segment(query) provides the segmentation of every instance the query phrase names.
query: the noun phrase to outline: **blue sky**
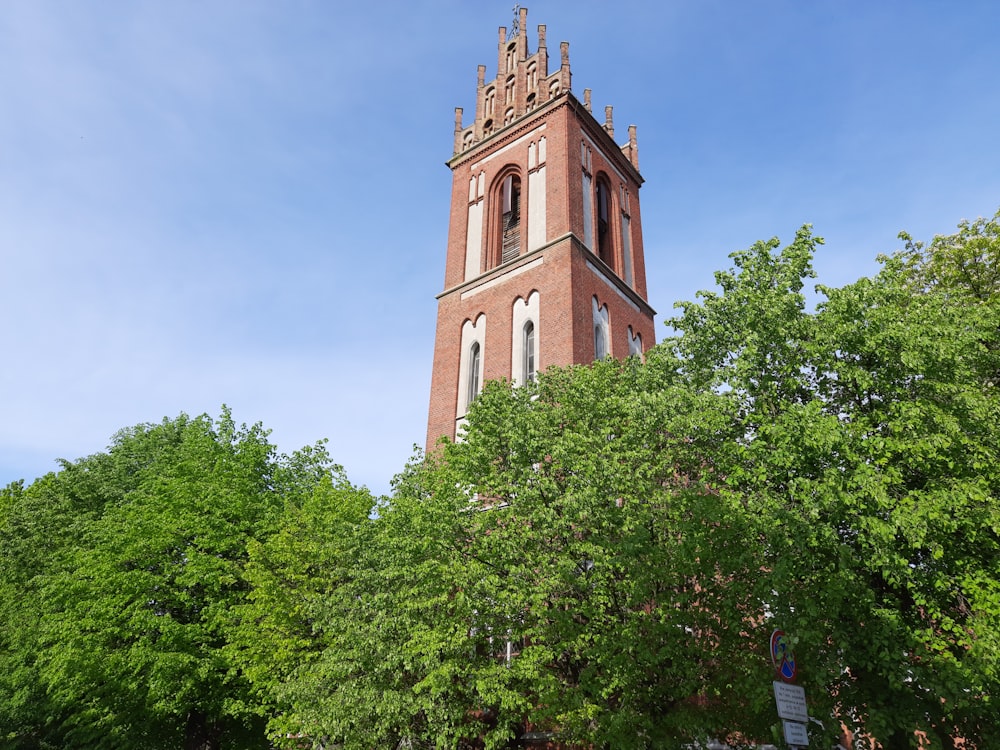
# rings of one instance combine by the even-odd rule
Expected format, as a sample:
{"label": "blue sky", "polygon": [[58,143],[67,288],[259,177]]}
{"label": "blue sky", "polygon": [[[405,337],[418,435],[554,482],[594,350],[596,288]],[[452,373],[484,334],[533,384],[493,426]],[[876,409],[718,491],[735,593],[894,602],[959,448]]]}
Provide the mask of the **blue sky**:
{"label": "blue sky", "polygon": [[[263,423],[284,453],[323,438],[352,481],[382,493],[424,437],[436,309],[443,280],[454,106],[473,112],[477,64],[495,74],[497,28],[513,19],[510,4],[463,0],[346,3],[313,1],[5,0],[0,5],[0,436],[0,483],[37,477],[69,460],[103,450],[120,427],[231,406],[238,421]],[[926,239],[1000,207],[1000,4],[993,2],[802,0],[666,0],[612,3],[591,0],[538,0],[526,3],[532,51],[538,23],[546,24],[550,50],[568,40],[576,95],[591,87],[595,112],[613,104],[619,141],[635,123],[645,184],[641,192],[649,299],[664,320],[675,302],[713,285],[712,271],[728,266],[728,253],[775,235],[787,240],[805,222],[828,241],[815,262],[820,282],[837,286],[876,271],[875,255],[897,249],[900,229]]]}

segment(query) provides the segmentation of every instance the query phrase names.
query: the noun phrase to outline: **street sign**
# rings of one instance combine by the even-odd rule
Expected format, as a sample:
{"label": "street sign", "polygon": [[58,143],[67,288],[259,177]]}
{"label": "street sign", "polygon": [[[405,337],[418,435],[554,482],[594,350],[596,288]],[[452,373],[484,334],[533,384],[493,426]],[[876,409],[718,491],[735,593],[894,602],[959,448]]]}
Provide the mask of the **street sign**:
{"label": "street sign", "polygon": [[787,635],[781,629],[775,629],[772,634],[770,640],[770,649],[773,664],[780,678],[786,682],[794,682],[797,672],[797,667],[794,655],[791,649]]}
{"label": "street sign", "polygon": [[808,746],[808,738],[807,725],[791,721],[783,720],[784,740],[790,746],[798,746],[803,747]]}
{"label": "street sign", "polygon": [[797,665],[787,636],[781,629],[774,629],[770,639],[770,652],[773,664],[779,680],[772,681],[773,688],[778,715],[782,720],[785,743],[794,750],[808,747],[808,736],[807,725],[809,720],[804,687],[793,684],[797,673]]}
{"label": "street sign", "polygon": [[805,690],[802,686],[791,685],[777,681],[772,681],[779,718],[790,721],[799,722],[804,724],[808,722],[808,714],[805,695]]}

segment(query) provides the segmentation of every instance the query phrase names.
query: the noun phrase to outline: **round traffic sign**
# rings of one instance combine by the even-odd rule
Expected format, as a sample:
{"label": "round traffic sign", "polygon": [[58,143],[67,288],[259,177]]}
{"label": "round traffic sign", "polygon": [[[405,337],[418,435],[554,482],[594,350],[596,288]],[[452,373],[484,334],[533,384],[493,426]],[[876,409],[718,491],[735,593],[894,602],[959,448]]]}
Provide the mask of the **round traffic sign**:
{"label": "round traffic sign", "polygon": [[772,634],[770,640],[770,649],[772,661],[779,676],[784,682],[793,682],[797,673],[796,662],[787,635],[781,629],[775,629]]}

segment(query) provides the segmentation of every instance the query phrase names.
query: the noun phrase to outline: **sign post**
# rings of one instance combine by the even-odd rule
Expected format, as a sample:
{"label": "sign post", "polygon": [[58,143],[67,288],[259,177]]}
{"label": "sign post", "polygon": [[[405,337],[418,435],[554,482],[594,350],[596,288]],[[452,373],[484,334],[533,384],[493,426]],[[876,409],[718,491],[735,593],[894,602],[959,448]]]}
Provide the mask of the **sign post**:
{"label": "sign post", "polygon": [[791,749],[808,747],[808,713],[804,687],[792,684],[797,674],[796,662],[785,632],[776,629],[771,635],[770,644],[771,658],[780,681],[776,680],[772,682],[778,716],[782,719],[784,739]]}

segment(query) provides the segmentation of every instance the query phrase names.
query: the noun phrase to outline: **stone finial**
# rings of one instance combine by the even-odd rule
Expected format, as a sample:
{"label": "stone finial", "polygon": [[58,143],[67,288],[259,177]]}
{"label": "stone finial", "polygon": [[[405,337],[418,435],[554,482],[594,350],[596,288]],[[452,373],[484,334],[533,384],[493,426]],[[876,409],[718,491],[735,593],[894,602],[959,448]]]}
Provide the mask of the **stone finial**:
{"label": "stone finial", "polygon": [[634,167],[638,172],[639,166],[637,144],[636,129],[636,125],[629,125],[628,129],[629,139],[626,153]]}
{"label": "stone finial", "polygon": [[571,77],[569,57],[569,43],[565,41],[560,43],[561,62],[560,71],[560,83],[562,90],[571,90]]}
{"label": "stone finial", "polygon": [[613,114],[613,107],[609,105],[605,107],[605,119],[604,128],[612,138],[614,137]]}
{"label": "stone finial", "polygon": [[461,150],[462,144],[462,126],[463,108],[459,107],[455,107],[454,128],[454,148],[453,153],[457,153]]}
{"label": "stone finial", "polygon": [[507,27],[500,26],[498,33],[498,52],[497,73],[498,77],[502,76],[506,71],[505,48]]}
{"label": "stone finial", "polygon": [[590,88],[585,88],[583,92],[583,97],[585,109],[589,112],[592,112],[592,107],[591,103],[592,99],[592,92]]}
{"label": "stone finial", "polygon": [[484,104],[483,97],[483,92],[485,81],[486,66],[479,64],[477,70],[477,89],[476,102],[475,123],[477,126],[484,116],[483,108]]}
{"label": "stone finial", "polygon": [[546,25],[538,25],[538,48],[537,52],[539,64],[540,76],[543,79],[547,78],[549,73],[548,66],[548,58],[546,42]]}

